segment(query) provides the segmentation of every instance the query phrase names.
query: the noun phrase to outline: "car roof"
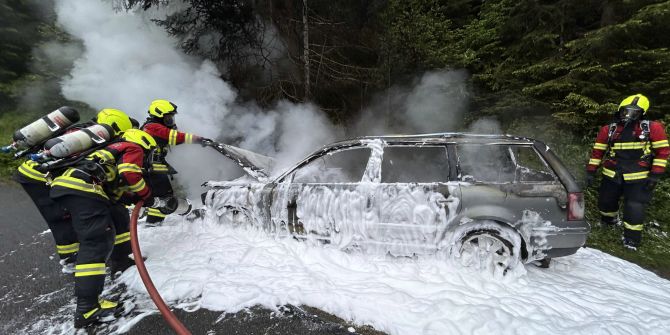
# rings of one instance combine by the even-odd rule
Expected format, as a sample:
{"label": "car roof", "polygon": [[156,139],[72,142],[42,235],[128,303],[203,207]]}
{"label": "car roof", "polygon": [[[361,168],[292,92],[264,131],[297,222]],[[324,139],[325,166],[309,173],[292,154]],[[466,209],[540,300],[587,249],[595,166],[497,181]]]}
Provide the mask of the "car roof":
{"label": "car roof", "polygon": [[327,145],[321,149],[328,149],[334,147],[348,146],[357,144],[365,140],[382,140],[390,144],[417,143],[455,143],[459,144],[463,143],[484,144],[533,144],[536,142],[534,139],[510,135],[497,135],[469,133],[459,133],[450,132],[446,133],[436,133],[408,135],[403,134],[395,135],[363,136],[337,142]]}

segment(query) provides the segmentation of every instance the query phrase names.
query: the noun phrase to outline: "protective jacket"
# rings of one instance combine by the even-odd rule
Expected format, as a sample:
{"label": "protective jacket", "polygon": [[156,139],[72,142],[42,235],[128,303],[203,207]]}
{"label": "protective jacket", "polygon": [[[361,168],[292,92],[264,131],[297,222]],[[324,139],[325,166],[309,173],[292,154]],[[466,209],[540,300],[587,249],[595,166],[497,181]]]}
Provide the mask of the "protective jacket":
{"label": "protective jacket", "polygon": [[660,122],[643,120],[632,122],[626,126],[623,122],[614,123],[601,127],[592,150],[590,159],[587,166],[587,173],[595,173],[599,166],[603,165],[602,174],[612,180],[633,183],[646,180],[649,174],[659,176],[664,173],[670,151],[670,146],[663,126]]}
{"label": "protective jacket", "polygon": [[52,183],[51,197],[55,198],[65,195],[80,195],[115,202],[126,192],[130,192],[143,199],[149,199],[151,192],[143,177],[143,169],[145,156],[143,148],[134,143],[123,141],[113,143],[100,150],[93,152],[75,166],[69,168],[62,174],[54,179]]}
{"label": "protective jacket", "polygon": [[141,129],[146,132],[154,138],[158,145],[155,155],[153,158],[152,171],[154,173],[173,174],[177,172],[166,162],[166,157],[170,147],[176,145],[184,143],[189,144],[193,143],[194,134],[181,132],[176,129],[168,127],[150,117]]}

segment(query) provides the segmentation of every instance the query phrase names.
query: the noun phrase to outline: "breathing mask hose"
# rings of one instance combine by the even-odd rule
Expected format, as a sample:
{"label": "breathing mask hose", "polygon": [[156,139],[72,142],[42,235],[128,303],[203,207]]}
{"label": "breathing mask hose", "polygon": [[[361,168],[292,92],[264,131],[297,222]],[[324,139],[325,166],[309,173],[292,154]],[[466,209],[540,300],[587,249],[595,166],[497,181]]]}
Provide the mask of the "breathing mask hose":
{"label": "breathing mask hose", "polygon": [[153,283],[146,268],[142,257],[137,234],[137,220],[144,201],[141,201],[136,204],[132,212],[130,222],[131,245],[135,263],[141,278],[152,300],[159,310],[165,320],[177,335],[191,335],[191,333],[177,318],[163,300]]}

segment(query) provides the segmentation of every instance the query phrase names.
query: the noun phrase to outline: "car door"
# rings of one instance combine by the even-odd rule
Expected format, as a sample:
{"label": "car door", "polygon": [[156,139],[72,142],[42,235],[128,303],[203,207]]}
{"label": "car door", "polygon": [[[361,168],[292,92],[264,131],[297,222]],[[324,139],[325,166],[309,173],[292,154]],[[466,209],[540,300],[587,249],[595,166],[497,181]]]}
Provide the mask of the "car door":
{"label": "car door", "polygon": [[379,247],[395,255],[406,255],[430,253],[434,252],[446,226],[458,211],[457,188],[454,183],[450,183],[450,167],[446,145],[389,145],[384,148],[381,172],[381,182],[378,188],[378,195],[380,210],[380,222],[369,230],[369,234]]}
{"label": "car door", "polygon": [[462,143],[454,146],[457,163],[459,184],[461,192],[461,214],[468,218],[489,219],[495,219],[501,217],[511,217],[515,215],[506,205],[508,191],[513,185],[515,179],[516,167],[508,145],[492,143]]}
{"label": "car door", "polygon": [[368,183],[360,183],[367,175],[366,171],[372,150],[363,144],[324,152],[301,165],[288,175],[274,188],[273,217],[279,217],[280,225],[285,225],[285,230],[296,237],[336,244],[341,248],[354,247],[356,243],[365,237],[366,221],[378,219]]}

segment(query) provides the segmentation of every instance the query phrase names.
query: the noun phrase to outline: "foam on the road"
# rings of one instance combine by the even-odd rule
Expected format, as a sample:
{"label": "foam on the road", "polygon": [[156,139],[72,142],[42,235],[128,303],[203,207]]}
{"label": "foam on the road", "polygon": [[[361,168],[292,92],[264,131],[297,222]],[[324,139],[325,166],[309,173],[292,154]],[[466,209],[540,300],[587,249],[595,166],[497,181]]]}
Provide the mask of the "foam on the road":
{"label": "foam on the road", "polygon": [[[313,306],[359,324],[368,324],[391,334],[556,333],[577,333],[666,334],[670,329],[670,282],[633,264],[592,249],[581,249],[576,255],[554,260],[549,269],[540,269],[531,265],[504,278],[470,272],[450,264],[444,257],[396,258],[343,252],[328,245],[317,246],[289,239],[275,240],[263,231],[245,228],[234,228],[210,222],[197,221],[192,223],[172,221],[163,226],[139,229],[143,253],[148,257],[146,264],[154,282],[164,298],[172,303],[187,302],[191,309],[198,307],[231,313],[256,305],[272,308],[286,304]],[[130,289],[141,295],[147,294],[134,267],[121,276]]]}

